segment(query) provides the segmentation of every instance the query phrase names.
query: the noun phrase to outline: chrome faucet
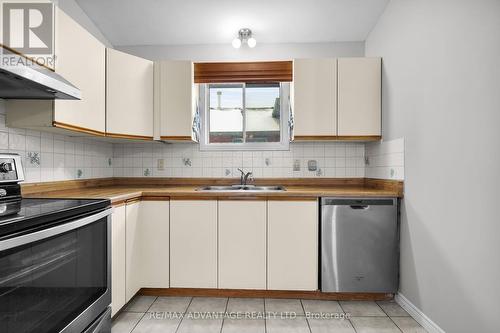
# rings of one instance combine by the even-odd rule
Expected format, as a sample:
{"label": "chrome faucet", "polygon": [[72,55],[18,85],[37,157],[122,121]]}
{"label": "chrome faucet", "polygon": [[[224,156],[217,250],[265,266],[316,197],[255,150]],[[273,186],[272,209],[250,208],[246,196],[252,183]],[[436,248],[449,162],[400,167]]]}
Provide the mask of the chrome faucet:
{"label": "chrome faucet", "polygon": [[240,185],[245,186],[247,185],[248,180],[253,180],[252,172],[246,172],[246,173],[241,169],[238,168],[238,172],[239,170],[241,174],[240,179]]}

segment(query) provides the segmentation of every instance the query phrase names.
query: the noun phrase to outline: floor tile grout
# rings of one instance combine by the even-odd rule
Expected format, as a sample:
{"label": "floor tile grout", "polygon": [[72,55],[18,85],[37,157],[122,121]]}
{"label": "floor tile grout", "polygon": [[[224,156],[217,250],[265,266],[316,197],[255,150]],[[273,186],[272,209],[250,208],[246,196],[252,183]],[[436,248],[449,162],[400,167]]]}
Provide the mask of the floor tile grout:
{"label": "floor tile grout", "polygon": [[140,322],[144,317],[146,314],[147,313],[143,313],[143,315],[141,317],[135,324],[131,330],[130,333],[132,333]]}
{"label": "floor tile grout", "polygon": [[[309,332],[312,333],[312,330],[310,326],[309,320],[308,320],[306,316],[305,319],[309,329]],[[299,301],[301,305],[302,309],[304,313],[305,316],[305,310],[304,305],[302,301],[304,300],[300,299]]]}
{"label": "floor tile grout", "polygon": [[401,333],[404,333],[402,329],[398,326],[396,322],[394,322],[394,320],[389,316],[388,316],[391,321],[391,323],[392,321],[397,328],[398,328]]}
{"label": "floor tile grout", "polygon": [[[266,311],[266,305],[265,298],[263,298],[264,308],[264,328],[265,328],[264,332],[267,333],[267,326]],[[266,278],[267,280],[267,275]]]}
{"label": "floor tile grout", "polygon": [[227,309],[229,300],[229,296],[226,300],[226,305],[224,311],[224,315],[222,319],[222,325],[221,323],[220,333],[222,333],[223,328],[225,319],[225,314],[227,313]]}
{"label": "floor tile grout", "polygon": [[190,300],[186,308],[183,313],[183,315],[176,328],[175,333],[177,333],[181,325],[188,310],[192,302],[194,297],[190,297]]}

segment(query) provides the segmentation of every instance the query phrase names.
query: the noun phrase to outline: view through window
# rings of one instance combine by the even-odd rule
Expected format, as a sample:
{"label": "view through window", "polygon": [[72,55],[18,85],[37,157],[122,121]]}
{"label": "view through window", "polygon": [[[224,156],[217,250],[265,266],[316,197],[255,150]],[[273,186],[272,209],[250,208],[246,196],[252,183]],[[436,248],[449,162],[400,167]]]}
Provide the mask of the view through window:
{"label": "view through window", "polygon": [[208,138],[209,144],[216,143],[222,144],[226,143],[280,143],[281,137],[280,83],[246,83],[208,84]]}

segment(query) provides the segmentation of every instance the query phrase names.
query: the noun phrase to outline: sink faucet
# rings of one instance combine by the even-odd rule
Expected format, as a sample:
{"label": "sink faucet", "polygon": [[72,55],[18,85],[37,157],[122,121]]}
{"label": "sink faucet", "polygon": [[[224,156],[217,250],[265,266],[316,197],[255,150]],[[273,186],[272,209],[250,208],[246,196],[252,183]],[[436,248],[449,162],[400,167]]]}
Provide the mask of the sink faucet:
{"label": "sink faucet", "polygon": [[238,168],[238,172],[239,170],[241,174],[240,179],[240,185],[245,186],[246,186],[249,179],[253,181],[252,172],[246,172],[246,173],[241,169]]}

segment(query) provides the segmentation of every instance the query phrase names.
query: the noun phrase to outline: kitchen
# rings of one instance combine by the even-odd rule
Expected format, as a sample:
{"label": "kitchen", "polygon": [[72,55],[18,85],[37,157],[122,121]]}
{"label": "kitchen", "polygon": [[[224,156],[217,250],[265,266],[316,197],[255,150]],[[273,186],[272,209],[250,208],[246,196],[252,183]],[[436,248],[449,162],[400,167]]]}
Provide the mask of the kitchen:
{"label": "kitchen", "polygon": [[497,0],[466,1],[340,0],[252,2],[220,1],[215,4],[204,1],[97,1],[93,0],[1,1],[0,138],[0,332],[498,332],[499,228],[495,205],[500,157],[499,110],[500,4]]}

